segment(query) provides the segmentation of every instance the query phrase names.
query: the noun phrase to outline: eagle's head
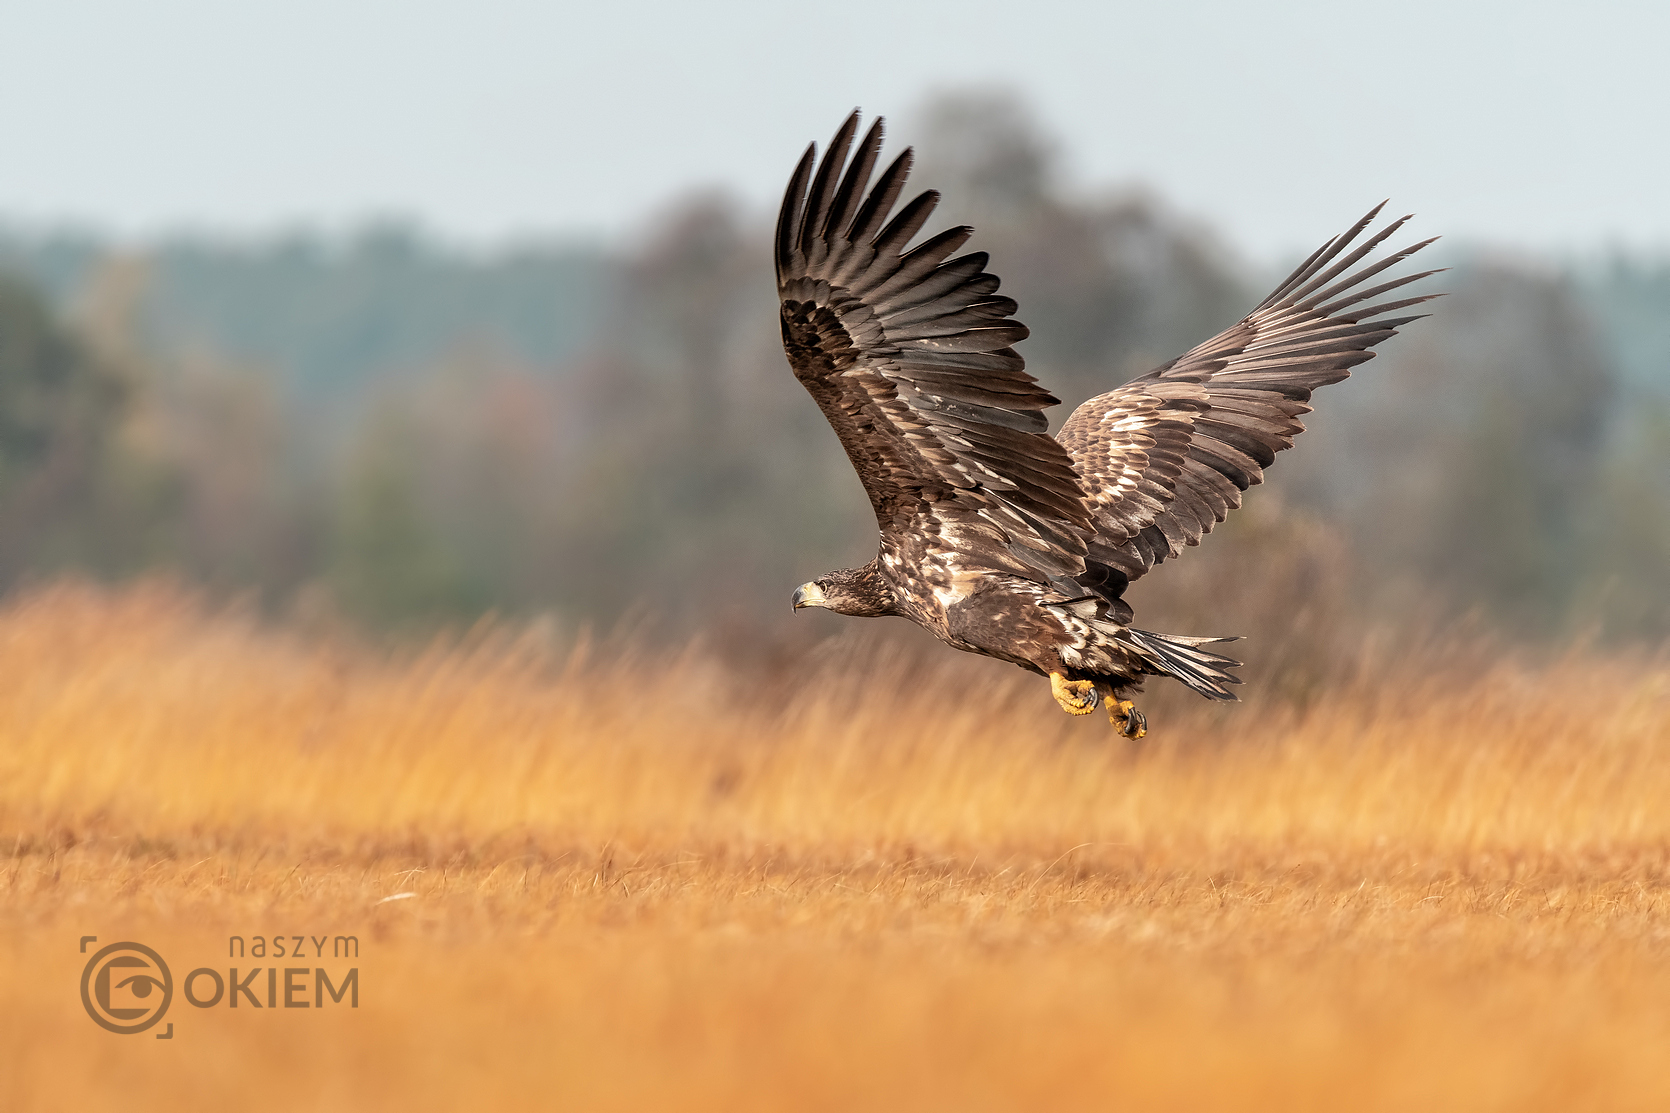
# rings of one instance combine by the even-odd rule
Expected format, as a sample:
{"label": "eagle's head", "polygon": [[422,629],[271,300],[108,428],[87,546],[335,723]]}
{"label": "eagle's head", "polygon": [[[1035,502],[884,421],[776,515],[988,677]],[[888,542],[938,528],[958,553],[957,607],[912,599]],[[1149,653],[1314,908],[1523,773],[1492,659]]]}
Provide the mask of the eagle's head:
{"label": "eagle's head", "polygon": [[862,617],[880,617],[895,614],[893,593],[880,574],[876,562],[872,562],[862,568],[842,570],[829,573],[796,589],[793,598],[793,610],[809,607],[828,609],[840,614]]}

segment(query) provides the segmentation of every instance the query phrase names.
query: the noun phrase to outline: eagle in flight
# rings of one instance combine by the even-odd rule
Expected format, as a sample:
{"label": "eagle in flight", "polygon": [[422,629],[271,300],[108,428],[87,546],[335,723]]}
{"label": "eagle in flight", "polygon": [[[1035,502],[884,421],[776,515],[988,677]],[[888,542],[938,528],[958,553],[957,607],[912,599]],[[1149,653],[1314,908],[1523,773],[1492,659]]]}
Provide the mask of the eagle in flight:
{"label": "eagle in flight", "polygon": [[862,617],[905,616],[958,649],[1002,659],[1049,678],[1054,699],[1071,715],[1088,714],[1105,701],[1110,721],[1131,739],[1146,734],[1146,719],[1122,696],[1149,675],[1171,676],[1207,698],[1233,701],[1234,661],[1202,646],[1235,639],[1162,634],[1136,629],[1123,594],[1129,583],[1211,531],[1299,432],[1312,390],[1342,380],[1413,316],[1389,316],[1431,297],[1384,297],[1433,271],[1370,282],[1432,240],[1364,262],[1408,217],[1393,222],[1353,247],[1381,207],[1320,248],[1239,323],[1166,364],[1080,405],[1052,439],[1042,411],[1060,401],[1039,387],[1012,346],[1029,335],[981,251],[952,257],[973,232],[969,226],[950,228],[906,250],[937,204],[937,192],[922,192],[891,217],[913,161],[908,149],[870,182],[883,142],[878,118],[847,161],[861,119],[856,111],[841,125],[820,165],[810,145],[789,181],[776,230],[774,251],[783,343],[795,375],[815,399],[853,463],[879,521],[879,555],[862,567],[831,572],[796,589],[792,604]]}

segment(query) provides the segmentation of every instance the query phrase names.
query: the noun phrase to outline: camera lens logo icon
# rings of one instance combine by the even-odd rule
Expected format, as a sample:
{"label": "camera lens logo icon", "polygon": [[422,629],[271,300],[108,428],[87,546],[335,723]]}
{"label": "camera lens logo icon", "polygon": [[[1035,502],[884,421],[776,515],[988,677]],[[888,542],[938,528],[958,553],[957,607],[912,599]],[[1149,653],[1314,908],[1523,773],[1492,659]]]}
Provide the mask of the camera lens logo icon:
{"label": "camera lens logo icon", "polygon": [[172,1000],[173,985],[170,971],[159,953],[144,945],[131,942],[118,942],[102,948],[86,963],[81,980],[81,999],[90,1017],[106,1030],[121,1034],[137,1034],[150,1028],[163,1018]]}

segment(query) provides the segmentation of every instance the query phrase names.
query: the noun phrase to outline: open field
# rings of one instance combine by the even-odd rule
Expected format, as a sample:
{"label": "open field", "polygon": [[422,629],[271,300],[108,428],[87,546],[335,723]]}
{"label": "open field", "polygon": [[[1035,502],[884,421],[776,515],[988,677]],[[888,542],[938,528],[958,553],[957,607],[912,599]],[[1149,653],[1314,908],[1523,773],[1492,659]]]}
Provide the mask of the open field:
{"label": "open field", "polygon": [[[692,653],[556,647],[538,627],[481,630],[424,651],[379,654],[340,637],[287,634],[156,586],[111,593],[59,586],[12,599],[0,622],[0,1108],[23,1109],[1234,1109],[1664,1109],[1670,1099],[1670,667],[1585,654],[1537,664],[1476,660],[1465,679],[1437,680],[1405,667],[1310,698],[1218,708],[1155,693],[1149,740],[1125,744],[1101,721],[1062,717],[1041,681],[999,665],[854,639],[739,675]],[[229,935],[358,936],[360,1007],[194,1009],[175,991],[172,1041],[100,1031],[78,1000],[81,935],[149,943],[175,970],[227,966]]]}

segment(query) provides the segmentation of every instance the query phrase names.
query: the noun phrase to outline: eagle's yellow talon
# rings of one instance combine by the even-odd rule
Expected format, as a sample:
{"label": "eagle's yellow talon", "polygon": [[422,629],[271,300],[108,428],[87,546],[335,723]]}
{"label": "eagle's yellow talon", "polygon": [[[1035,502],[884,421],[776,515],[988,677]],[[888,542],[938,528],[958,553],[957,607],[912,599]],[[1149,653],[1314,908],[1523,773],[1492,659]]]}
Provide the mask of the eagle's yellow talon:
{"label": "eagle's yellow talon", "polygon": [[1109,700],[1107,703],[1109,722],[1118,728],[1125,737],[1134,740],[1146,736],[1146,717],[1136,709],[1130,700]]}
{"label": "eagle's yellow talon", "polygon": [[1091,681],[1070,681],[1061,673],[1053,671],[1050,675],[1052,694],[1065,712],[1075,715],[1084,715],[1094,710],[1098,702],[1098,695],[1095,684]]}

